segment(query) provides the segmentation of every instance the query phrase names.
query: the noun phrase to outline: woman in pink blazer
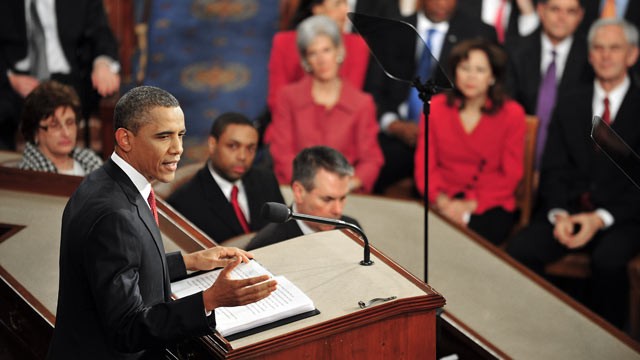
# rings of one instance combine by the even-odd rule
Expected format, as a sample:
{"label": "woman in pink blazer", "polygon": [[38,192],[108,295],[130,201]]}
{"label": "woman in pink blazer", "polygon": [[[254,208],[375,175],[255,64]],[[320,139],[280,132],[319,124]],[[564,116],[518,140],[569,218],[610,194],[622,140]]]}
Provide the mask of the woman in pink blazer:
{"label": "woman in pink blazer", "polygon": [[297,31],[297,44],[303,66],[308,74],[297,82],[283,87],[279,94],[274,108],[272,122],[265,135],[265,142],[269,145],[274,164],[274,171],[280,183],[290,183],[292,173],[292,161],[297,153],[308,146],[325,145],[340,151],[355,168],[355,175],[351,182],[351,189],[370,193],[384,160],[377,141],[378,126],[376,119],[376,110],[372,97],[341,78],[338,71],[344,58],[344,49],[340,30],[334,21],[327,17],[319,15],[309,18],[301,23]]}
{"label": "woman in pink blazer", "polygon": [[450,58],[450,68],[455,69],[454,76],[455,90],[446,95],[437,95],[432,99],[429,123],[428,189],[425,189],[424,166],[425,143],[424,138],[424,117],[421,121],[415,160],[415,172],[416,184],[420,193],[427,191],[429,203],[433,205],[445,216],[463,226],[467,226],[495,244],[500,244],[505,240],[514,222],[515,200],[515,190],[523,174],[524,138],[526,127],[524,110],[517,102],[505,98],[502,85],[506,57],[500,49],[484,40],[463,41],[453,49]]}

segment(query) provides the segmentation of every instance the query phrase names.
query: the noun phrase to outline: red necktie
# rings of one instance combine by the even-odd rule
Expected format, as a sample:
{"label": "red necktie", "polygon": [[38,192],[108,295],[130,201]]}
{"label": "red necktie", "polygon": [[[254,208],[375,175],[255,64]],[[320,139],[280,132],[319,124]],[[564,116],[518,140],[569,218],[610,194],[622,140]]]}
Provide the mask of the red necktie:
{"label": "red necktie", "polygon": [[505,31],[503,23],[503,16],[507,0],[502,0],[499,5],[497,13],[495,18],[494,25],[498,39],[499,43],[504,43],[505,37]]}
{"label": "red necktie", "polygon": [[147,200],[149,204],[152,213],[156,222],[156,224],[159,224],[158,217],[156,202],[155,195],[153,188],[151,188],[151,191],[149,195]]}
{"label": "red necktie", "polygon": [[609,105],[609,101],[608,97],[605,97],[604,102],[604,109],[602,117],[602,119],[605,123],[609,125],[611,123],[610,110]]}
{"label": "red necktie", "polygon": [[231,204],[237,217],[239,222],[245,233],[249,233],[250,229],[247,221],[239,205],[238,198],[238,191],[239,191],[238,187],[234,185],[232,188],[231,197]]}

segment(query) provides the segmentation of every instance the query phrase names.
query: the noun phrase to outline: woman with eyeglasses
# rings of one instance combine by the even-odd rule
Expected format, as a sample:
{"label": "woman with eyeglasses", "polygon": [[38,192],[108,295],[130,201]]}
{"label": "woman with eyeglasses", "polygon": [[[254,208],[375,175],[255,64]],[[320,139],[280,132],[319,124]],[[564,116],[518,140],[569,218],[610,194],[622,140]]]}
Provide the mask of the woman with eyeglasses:
{"label": "woman with eyeglasses", "polygon": [[21,132],[26,142],[22,161],[17,165],[21,169],[57,173],[69,175],[84,176],[102,165],[102,161],[92,150],[76,148],[78,123],[81,112],[79,99],[72,87],[53,81],[42,82],[25,99],[20,126]]}

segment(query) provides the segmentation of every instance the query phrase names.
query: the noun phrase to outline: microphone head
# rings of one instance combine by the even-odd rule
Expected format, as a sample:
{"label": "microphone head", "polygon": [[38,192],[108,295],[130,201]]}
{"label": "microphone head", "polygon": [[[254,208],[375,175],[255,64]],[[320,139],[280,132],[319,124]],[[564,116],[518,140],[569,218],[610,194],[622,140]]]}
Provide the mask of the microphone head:
{"label": "microphone head", "polygon": [[284,204],[279,203],[275,202],[266,202],[263,206],[261,210],[261,217],[266,220],[270,222],[279,223],[284,223],[290,219],[291,212],[289,208]]}

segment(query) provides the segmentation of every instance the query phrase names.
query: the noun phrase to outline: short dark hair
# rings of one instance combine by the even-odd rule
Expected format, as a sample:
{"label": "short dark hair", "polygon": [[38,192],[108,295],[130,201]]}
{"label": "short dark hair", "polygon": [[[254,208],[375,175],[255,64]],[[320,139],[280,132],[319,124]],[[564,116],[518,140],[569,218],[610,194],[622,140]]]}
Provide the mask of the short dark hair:
{"label": "short dark hair", "polygon": [[60,107],[69,107],[74,111],[77,123],[80,119],[81,113],[81,106],[79,98],[73,87],[54,81],[45,81],[36,87],[25,99],[21,116],[20,129],[25,141],[35,143],[35,135],[42,120],[54,114],[55,110]]}
{"label": "short dark hair", "polygon": [[130,90],[121,97],[117,103],[114,112],[114,130],[121,128],[125,128],[136,134],[141,126],[151,121],[148,115],[153,108],[160,107],[179,107],[180,105],[177,99],[167,91],[153,86],[140,86]]}
{"label": "short dark hair", "polygon": [[218,139],[224,132],[228,126],[233,124],[238,125],[244,125],[249,126],[257,130],[254,124],[244,115],[240,113],[232,112],[224,113],[215,119],[210,130],[210,134],[213,138]]}
{"label": "short dark hair", "polygon": [[299,24],[304,20],[313,15],[313,7],[318,5],[322,5],[325,0],[301,0],[294,14],[293,14],[289,28],[290,31],[296,29]]}
{"label": "short dark hair", "polygon": [[315,146],[304,149],[298,153],[293,162],[293,171],[292,182],[296,181],[300,182],[307,191],[311,191],[315,187],[314,178],[319,169],[323,169],[329,172],[334,173],[340,176],[353,176],[354,170],[345,157],[338,151],[332,148],[325,146]]}
{"label": "short dark hair", "polygon": [[[481,111],[491,114],[497,112],[502,106],[506,98],[504,86],[505,71],[507,59],[506,54],[496,45],[485,39],[479,38],[462,41],[453,48],[449,57],[449,66],[455,78],[456,68],[460,63],[468,58],[471,51],[476,50],[484,52],[488,58],[495,82],[488,90],[488,96],[490,103],[488,107],[483,107]],[[456,87],[454,90],[447,93],[447,105],[452,106],[459,103],[459,108],[464,108],[464,96]]]}

